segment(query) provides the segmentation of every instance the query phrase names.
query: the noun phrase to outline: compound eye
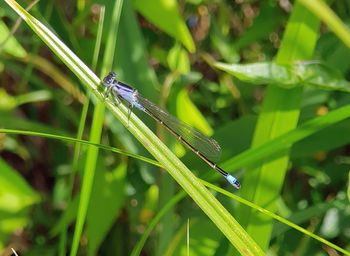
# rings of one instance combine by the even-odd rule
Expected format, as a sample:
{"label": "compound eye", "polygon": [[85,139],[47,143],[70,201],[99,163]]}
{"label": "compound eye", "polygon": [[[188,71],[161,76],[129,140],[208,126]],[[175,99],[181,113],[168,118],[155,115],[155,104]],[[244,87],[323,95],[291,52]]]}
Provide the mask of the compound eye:
{"label": "compound eye", "polygon": [[115,81],[116,75],[114,72],[110,72],[103,80],[103,81],[105,84],[109,84],[113,83],[114,79]]}

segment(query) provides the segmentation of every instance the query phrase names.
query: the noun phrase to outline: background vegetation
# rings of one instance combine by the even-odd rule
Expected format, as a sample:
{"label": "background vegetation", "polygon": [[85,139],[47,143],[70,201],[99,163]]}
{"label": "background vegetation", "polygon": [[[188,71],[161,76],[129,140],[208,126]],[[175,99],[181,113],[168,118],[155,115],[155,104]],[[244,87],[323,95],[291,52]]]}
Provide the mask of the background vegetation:
{"label": "background vegetation", "polygon": [[[290,255],[325,255],[350,254],[350,206],[349,171],[350,85],[347,79],[350,67],[350,34],[346,26],[350,16],[350,6],[348,1],[264,1],[153,0],[149,1],[47,1],[33,2],[7,0],[0,3],[0,64],[1,72],[0,107],[0,252],[10,256],[13,248],[20,255],[223,255]],[[240,178],[242,189],[237,191],[144,114],[136,109],[128,122],[126,108],[121,105],[116,106],[101,96],[99,75],[102,79],[111,70],[116,71],[119,79],[137,88],[140,93],[207,135],[215,138],[222,147],[221,167]],[[151,128],[165,144],[159,141],[147,127]],[[198,177],[204,178],[201,182],[190,173],[186,166]],[[209,192],[202,184],[211,187]],[[22,7],[30,9],[30,15]]]}

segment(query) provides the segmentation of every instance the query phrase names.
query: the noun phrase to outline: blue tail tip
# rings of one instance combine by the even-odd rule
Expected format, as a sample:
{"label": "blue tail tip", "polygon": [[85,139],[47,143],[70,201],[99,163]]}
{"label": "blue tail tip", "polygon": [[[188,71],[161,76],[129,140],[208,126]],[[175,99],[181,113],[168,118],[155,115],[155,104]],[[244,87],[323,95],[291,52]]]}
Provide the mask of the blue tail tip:
{"label": "blue tail tip", "polygon": [[239,181],[233,176],[229,174],[225,177],[228,182],[237,189],[240,189],[241,185]]}

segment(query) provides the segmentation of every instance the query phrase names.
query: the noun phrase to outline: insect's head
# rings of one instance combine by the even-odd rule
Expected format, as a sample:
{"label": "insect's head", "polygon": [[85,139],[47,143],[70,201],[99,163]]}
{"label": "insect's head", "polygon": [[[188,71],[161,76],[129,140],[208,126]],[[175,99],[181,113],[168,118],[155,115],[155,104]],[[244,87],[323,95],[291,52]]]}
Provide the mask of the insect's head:
{"label": "insect's head", "polygon": [[112,72],[110,72],[103,80],[104,85],[108,87],[109,86],[116,80],[116,73]]}

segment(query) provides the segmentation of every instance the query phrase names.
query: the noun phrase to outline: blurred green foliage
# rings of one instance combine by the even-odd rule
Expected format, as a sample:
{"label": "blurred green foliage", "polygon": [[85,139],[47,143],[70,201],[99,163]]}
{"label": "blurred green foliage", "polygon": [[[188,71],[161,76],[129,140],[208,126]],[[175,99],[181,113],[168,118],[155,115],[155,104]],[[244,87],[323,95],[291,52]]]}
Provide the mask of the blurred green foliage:
{"label": "blurred green foliage", "polygon": [[[320,30],[304,25],[300,30],[306,41],[285,43],[284,50],[307,47],[313,37],[317,38],[311,59],[301,59],[283,64],[274,62],[288,25],[294,26],[289,19],[292,14],[302,16],[296,6],[305,2],[267,1],[184,0],[122,1],[120,21],[113,22],[114,2],[104,0],[92,1],[49,1],[37,2],[29,12],[53,31],[88,66],[97,66],[97,75],[104,76],[103,50],[116,35],[115,57],[113,67],[121,80],[134,86],[145,96],[207,135],[211,135],[220,143],[222,150],[221,166],[231,173],[237,174],[246,190],[233,192],[256,203],[261,204],[249,192],[259,193],[254,187],[264,187],[266,191],[258,195],[273,204],[273,211],[350,252],[349,142],[350,112],[346,110],[350,102],[349,89],[350,53],[347,38],[350,32],[343,29],[350,19],[350,4],[347,0],[333,1],[328,7],[315,0],[312,8],[305,3],[305,13],[317,23],[319,18],[323,23]],[[95,171],[84,233],[80,238],[79,253],[83,255],[129,255],[139,247],[143,255],[187,255],[188,249],[191,255],[231,255],[236,253],[228,240],[191,199],[182,194],[172,178],[155,166],[111,151],[100,151],[96,156]],[[80,186],[84,171],[91,158],[85,145],[76,151],[76,146],[40,137],[0,133],[0,252],[10,256],[12,247],[21,255],[66,255],[73,243],[74,225],[77,216]],[[3,1],[0,5],[0,68],[1,76],[0,99],[0,128],[17,129],[77,137],[79,127],[83,127],[82,137],[87,140],[96,127],[90,127],[91,120],[95,120],[93,107],[97,101],[92,97],[90,106],[86,103],[89,95],[74,74],[59,60],[24,22],[14,26],[19,16]],[[266,253],[274,255],[332,255],[334,249],[277,221],[267,220],[269,232],[242,218],[241,204],[216,193],[221,204],[236,217]],[[142,113],[134,111],[198,176],[217,183],[229,191],[233,190],[193,154],[189,153],[175,140]],[[108,144],[141,155],[149,156],[148,152],[133,137],[110,113],[106,112],[103,129],[97,128],[102,135],[100,144]],[[279,95],[275,93],[276,101],[265,95],[270,88],[277,88],[288,100],[293,101],[292,90],[299,90],[301,100],[293,102],[300,114],[297,126],[286,132],[290,120],[283,115],[288,114]],[[245,176],[254,175],[255,168],[277,159],[287,154],[289,163],[286,168],[267,170],[270,174],[267,181],[259,178],[254,185],[245,181]],[[102,7],[106,6],[100,55],[97,64],[93,62]],[[283,138],[271,138],[259,147],[250,147],[254,137],[271,128]],[[262,114],[279,116],[281,125],[276,127],[273,122],[256,126]],[[86,127],[82,126],[81,115],[84,103],[87,110]],[[148,238],[145,231],[152,221],[156,222]],[[263,215],[253,210],[253,218],[260,219]],[[277,107],[270,113],[266,110],[265,105]],[[248,164],[243,169],[235,170],[243,162]],[[18,1],[24,8],[29,4],[25,1]],[[299,38],[297,32],[289,37]],[[305,17],[299,17],[302,25]]]}

